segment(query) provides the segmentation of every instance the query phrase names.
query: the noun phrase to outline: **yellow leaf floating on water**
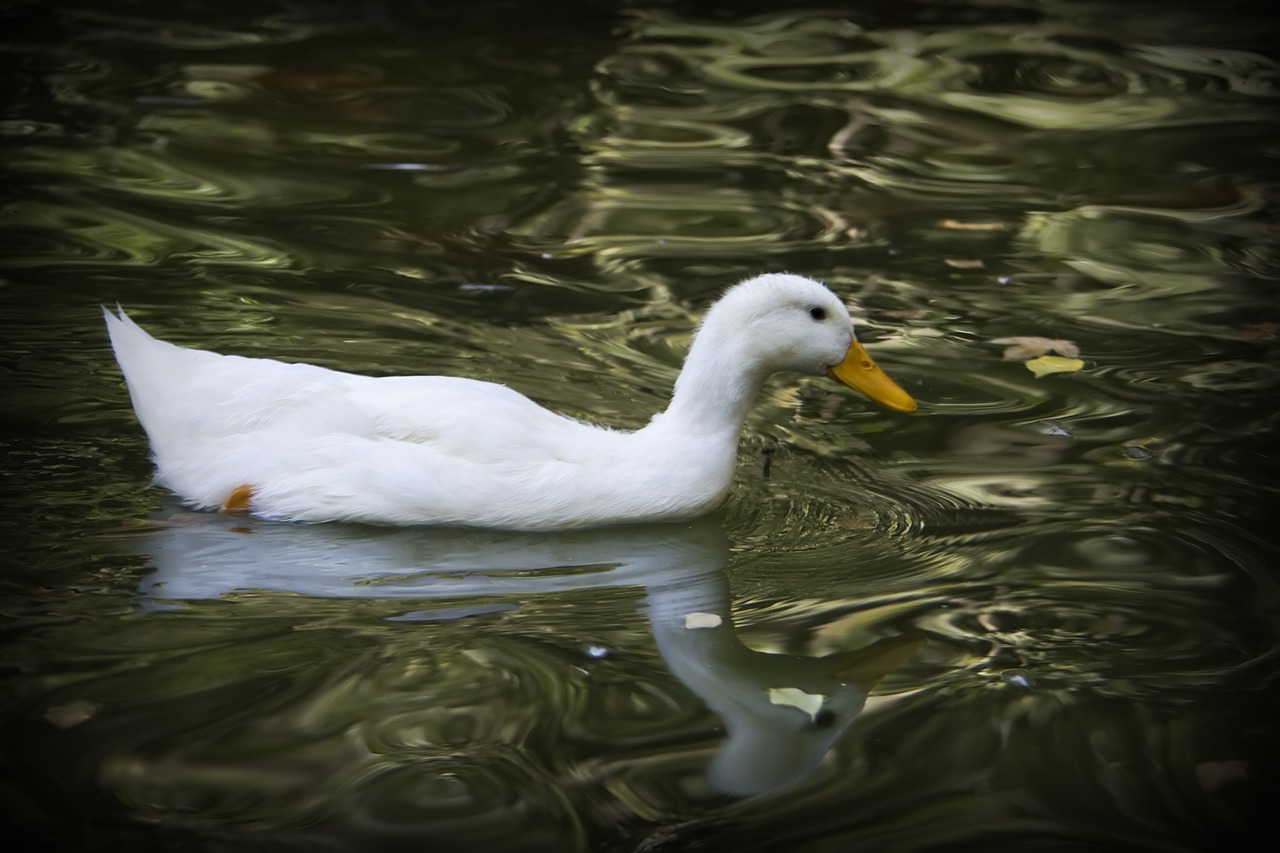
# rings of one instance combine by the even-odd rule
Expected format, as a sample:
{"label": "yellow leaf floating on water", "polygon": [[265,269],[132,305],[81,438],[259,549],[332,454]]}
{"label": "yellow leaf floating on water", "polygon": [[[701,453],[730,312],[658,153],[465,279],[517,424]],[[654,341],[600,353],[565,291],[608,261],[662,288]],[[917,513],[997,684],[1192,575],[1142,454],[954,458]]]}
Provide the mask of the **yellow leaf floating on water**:
{"label": "yellow leaf floating on water", "polygon": [[824,705],[827,697],[821,694],[809,694],[799,688],[791,687],[769,688],[768,694],[771,704],[788,706],[793,707],[809,715],[812,719],[816,719],[818,713]]}
{"label": "yellow leaf floating on water", "polygon": [[1025,366],[1034,373],[1037,378],[1052,374],[1076,372],[1084,368],[1085,364],[1083,360],[1076,358],[1068,358],[1045,355],[1025,362]]}

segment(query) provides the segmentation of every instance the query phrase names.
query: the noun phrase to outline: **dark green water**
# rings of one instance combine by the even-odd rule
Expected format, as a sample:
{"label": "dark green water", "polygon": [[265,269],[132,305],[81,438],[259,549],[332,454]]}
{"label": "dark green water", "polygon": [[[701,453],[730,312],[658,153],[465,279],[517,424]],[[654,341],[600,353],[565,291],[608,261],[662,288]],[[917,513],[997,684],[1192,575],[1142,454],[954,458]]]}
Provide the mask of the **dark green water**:
{"label": "dark green water", "polygon": [[[1276,682],[1280,632],[1275,443],[1280,362],[1280,183],[1280,36],[1267,3],[881,2],[809,10],[780,3],[199,3],[4,3],[6,110],[0,318],[5,376],[2,767],[10,837],[38,850],[1170,851],[1262,849],[1280,791]],[[753,409],[728,505],[700,524],[558,535],[271,524],[188,513],[150,484],[146,445],[107,346],[98,306],[119,302],[156,334],[182,344],[381,374],[443,373],[502,381],[559,411],[635,428],[662,406],[699,313],[729,283],[782,269],[823,279],[852,303],[874,357],[923,404],[913,417],[890,415],[823,381],[776,377]],[[1084,365],[1038,378],[1002,338],[1068,340]]]}

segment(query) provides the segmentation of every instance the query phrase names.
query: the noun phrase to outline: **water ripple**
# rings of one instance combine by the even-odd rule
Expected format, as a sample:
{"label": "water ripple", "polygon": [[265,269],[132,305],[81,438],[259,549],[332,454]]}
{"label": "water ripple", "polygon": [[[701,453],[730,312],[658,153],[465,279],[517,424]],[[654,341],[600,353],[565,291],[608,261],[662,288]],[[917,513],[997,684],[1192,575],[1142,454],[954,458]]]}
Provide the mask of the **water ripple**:
{"label": "water ripple", "polygon": [[80,266],[108,261],[128,265],[153,265],[162,261],[183,261],[200,266],[233,265],[251,267],[289,268],[294,260],[271,243],[244,236],[242,229],[210,226],[200,230],[102,205],[48,203],[29,200],[14,206],[8,225],[16,232],[28,229],[36,239],[58,240],[57,249],[20,259],[14,266]]}
{"label": "water ripple", "polygon": [[234,28],[207,26],[180,20],[157,20],[145,17],[134,17],[87,10],[73,10],[66,13],[69,19],[77,24],[85,34],[85,42],[109,42],[125,43],[146,49],[161,47],[206,50],[285,43],[301,37],[301,32],[271,27],[241,25]]}

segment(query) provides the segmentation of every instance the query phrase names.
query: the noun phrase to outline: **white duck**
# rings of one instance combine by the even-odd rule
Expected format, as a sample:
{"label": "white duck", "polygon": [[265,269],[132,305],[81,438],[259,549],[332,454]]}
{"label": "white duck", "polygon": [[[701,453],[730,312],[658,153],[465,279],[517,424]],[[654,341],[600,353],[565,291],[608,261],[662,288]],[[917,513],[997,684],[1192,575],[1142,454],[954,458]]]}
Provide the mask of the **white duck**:
{"label": "white duck", "polygon": [[470,379],[440,376],[370,378],[311,366],[186,349],[155,339],[123,314],[104,313],[115,354],[125,377],[136,414],[149,437],[157,470],[156,480],[193,505],[281,520],[463,525],[532,530],[688,519],[712,510],[725,499],[734,473],[738,440],[751,402],[767,377],[780,370],[829,375],[895,412],[913,412],[917,404],[879,369],[858,342],[845,305],[821,283],[791,274],[768,274],[737,284],[711,307],[693,341],[668,408],[634,433],[597,427],[551,412],[506,386]]}

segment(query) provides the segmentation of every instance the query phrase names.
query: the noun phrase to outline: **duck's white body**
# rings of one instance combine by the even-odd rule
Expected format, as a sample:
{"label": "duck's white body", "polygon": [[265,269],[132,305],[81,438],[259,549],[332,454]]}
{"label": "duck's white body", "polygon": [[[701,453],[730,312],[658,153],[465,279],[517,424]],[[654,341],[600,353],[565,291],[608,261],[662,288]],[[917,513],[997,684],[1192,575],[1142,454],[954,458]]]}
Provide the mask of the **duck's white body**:
{"label": "duck's white body", "polygon": [[[636,432],[599,428],[550,412],[510,388],[482,381],[440,376],[372,378],[310,366],[186,349],[153,338],[123,314],[103,313],[138,417],[150,439],[159,482],[200,508],[225,507],[233,492],[252,497],[244,508],[262,517],[304,521],[342,520],[391,524],[455,524],[518,529],[547,529],[692,518],[723,501],[734,473],[738,438],[752,399],[767,376],[781,369],[817,373],[852,359],[867,363],[842,303],[821,284],[798,276],[768,274],[737,286],[711,309],[693,344],[668,409]],[[881,388],[859,389],[903,412],[915,408],[909,397],[880,374],[899,398]]]}

